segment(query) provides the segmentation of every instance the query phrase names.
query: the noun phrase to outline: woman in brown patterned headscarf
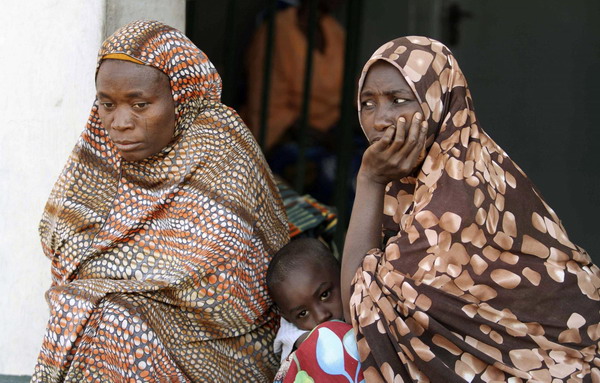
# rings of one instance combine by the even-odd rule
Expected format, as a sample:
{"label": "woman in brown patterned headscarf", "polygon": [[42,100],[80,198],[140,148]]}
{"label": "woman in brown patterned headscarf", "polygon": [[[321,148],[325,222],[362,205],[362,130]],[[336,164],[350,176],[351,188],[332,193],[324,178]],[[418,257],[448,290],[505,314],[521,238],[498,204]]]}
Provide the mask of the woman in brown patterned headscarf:
{"label": "woman in brown patterned headscarf", "polygon": [[276,186],[256,142],[235,111],[220,103],[221,81],[207,57],[180,32],[158,22],[139,21],[127,25],[106,40],[99,52],[96,83],[98,94],[85,129],[51,193],[40,227],[43,249],[52,262],[53,284],[47,294],[51,315],[33,378],[33,382],[111,382],[271,381],[278,363],[271,349],[277,322],[263,281],[271,255],[288,241],[288,227]]}
{"label": "woman in brown patterned headscarf", "polygon": [[[359,84],[359,118],[371,145],[365,153],[357,183],[357,195],[344,251],[342,279],[346,319],[353,322],[365,378],[373,382],[418,381],[422,382],[499,381],[521,382],[600,381],[600,303],[600,273],[585,251],[571,242],[556,215],[524,173],[480,127],[464,76],[450,51],[437,41],[422,37],[406,37],[391,41],[379,48],[365,65]],[[381,251],[381,224],[387,237],[392,234]]]}

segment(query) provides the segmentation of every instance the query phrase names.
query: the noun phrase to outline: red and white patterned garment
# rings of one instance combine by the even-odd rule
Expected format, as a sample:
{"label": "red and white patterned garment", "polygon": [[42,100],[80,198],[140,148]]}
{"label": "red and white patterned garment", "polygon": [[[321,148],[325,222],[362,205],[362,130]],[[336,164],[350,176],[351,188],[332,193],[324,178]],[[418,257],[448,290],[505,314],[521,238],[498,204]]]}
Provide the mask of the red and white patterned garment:
{"label": "red and white patterned garment", "polygon": [[365,383],[362,372],[354,332],[351,325],[342,321],[332,320],[321,323],[313,329],[301,345],[284,360],[275,378],[274,383],[310,383],[317,382],[332,383],[336,382],[351,383]]}
{"label": "red and white patterned garment", "polygon": [[364,67],[359,84],[360,91],[371,64],[383,59],[396,67],[415,93],[428,123],[439,127],[416,176],[388,184],[384,204],[384,231],[394,233],[383,250],[372,250],[365,257],[355,276],[351,301],[352,318],[365,378],[370,382],[483,382],[576,382],[583,381],[600,382],[600,273],[585,251],[571,242],[556,215],[524,173],[482,129],[476,116],[468,86],[455,58],[445,46],[435,40],[412,36],[390,41],[378,49]]}
{"label": "red and white patterned garment", "polygon": [[98,102],[94,103],[88,122],[49,198],[40,227],[43,249],[52,262],[53,283],[47,294],[51,315],[33,378],[33,382],[198,382],[271,381],[279,363],[271,350],[278,322],[264,280],[270,256],[288,241],[288,229],[284,210],[274,180],[257,144],[237,113],[220,102],[221,79],[206,56],[180,32],[159,22],[139,21],[127,25],[106,40],[99,52],[98,67],[106,55],[122,54],[158,69],[169,77],[176,113],[175,141],[158,153],[139,162],[127,162],[121,158],[98,117]]}

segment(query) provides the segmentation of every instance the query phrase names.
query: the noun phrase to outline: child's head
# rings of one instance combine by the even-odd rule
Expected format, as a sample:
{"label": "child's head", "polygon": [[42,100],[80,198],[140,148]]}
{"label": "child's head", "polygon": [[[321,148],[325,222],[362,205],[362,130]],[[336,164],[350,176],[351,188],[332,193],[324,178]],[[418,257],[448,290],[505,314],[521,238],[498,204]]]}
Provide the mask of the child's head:
{"label": "child's head", "polygon": [[319,240],[312,238],[301,238],[293,240],[276,253],[269,266],[267,274],[267,283],[271,296],[285,319],[301,329],[310,330],[324,321],[335,319],[343,320],[343,309],[340,288],[340,264],[329,249]]}

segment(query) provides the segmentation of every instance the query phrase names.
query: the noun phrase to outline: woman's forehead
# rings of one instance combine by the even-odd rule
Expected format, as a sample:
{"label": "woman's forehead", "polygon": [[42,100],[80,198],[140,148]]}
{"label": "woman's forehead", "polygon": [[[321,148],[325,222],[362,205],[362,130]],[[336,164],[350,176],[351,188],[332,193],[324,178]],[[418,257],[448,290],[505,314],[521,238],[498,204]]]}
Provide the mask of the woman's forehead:
{"label": "woman's forehead", "polygon": [[410,89],[408,84],[406,80],[400,71],[400,70],[390,63],[384,60],[377,60],[370,66],[365,77],[365,81],[363,87],[368,84],[379,83],[385,84],[392,82],[397,83],[401,83],[403,88]]}
{"label": "woman's forehead", "polygon": [[99,69],[106,68],[103,70],[113,70],[117,67],[117,70],[123,70],[122,67],[130,71],[144,71],[148,73],[154,72],[163,73],[158,69],[149,65],[135,63],[130,61],[116,59],[112,59],[108,58],[101,61]]}
{"label": "woman's forehead", "polygon": [[158,69],[148,65],[138,64],[132,62],[121,60],[109,59],[102,61],[98,70],[97,81],[106,78],[124,78],[139,79],[148,84],[148,85],[164,83],[169,83],[169,79],[167,75]]}
{"label": "woman's forehead", "polygon": [[374,76],[369,76],[374,71],[378,74],[386,74],[388,79],[395,80],[396,83],[401,84],[403,89],[405,88],[418,98],[420,101],[420,98],[417,92],[415,85],[398,64],[398,63],[381,56],[370,59],[365,65],[363,69],[363,73],[359,83],[358,95],[359,99],[363,92],[368,78],[372,78]]}

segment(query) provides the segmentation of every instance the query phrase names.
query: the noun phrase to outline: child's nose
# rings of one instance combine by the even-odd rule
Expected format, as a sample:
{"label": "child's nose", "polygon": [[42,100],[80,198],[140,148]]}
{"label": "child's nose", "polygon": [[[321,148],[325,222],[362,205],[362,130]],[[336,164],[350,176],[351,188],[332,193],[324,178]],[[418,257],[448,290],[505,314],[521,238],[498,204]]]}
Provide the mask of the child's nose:
{"label": "child's nose", "polygon": [[321,309],[317,314],[317,320],[318,324],[320,324],[331,319],[332,318],[332,314],[330,310],[325,309]]}

